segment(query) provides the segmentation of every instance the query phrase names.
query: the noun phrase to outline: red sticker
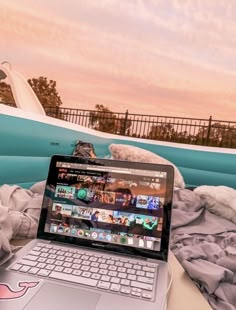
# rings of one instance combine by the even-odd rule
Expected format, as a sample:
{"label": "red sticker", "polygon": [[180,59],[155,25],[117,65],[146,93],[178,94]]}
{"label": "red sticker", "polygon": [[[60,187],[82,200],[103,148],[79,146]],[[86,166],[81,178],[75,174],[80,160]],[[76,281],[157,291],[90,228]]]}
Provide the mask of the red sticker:
{"label": "red sticker", "polygon": [[17,290],[13,290],[10,286],[9,284],[1,283],[0,284],[0,301],[3,300],[12,300],[20,298],[26,295],[28,291],[36,287],[40,282],[41,281],[32,281],[22,282],[18,282],[18,284],[19,289]]}

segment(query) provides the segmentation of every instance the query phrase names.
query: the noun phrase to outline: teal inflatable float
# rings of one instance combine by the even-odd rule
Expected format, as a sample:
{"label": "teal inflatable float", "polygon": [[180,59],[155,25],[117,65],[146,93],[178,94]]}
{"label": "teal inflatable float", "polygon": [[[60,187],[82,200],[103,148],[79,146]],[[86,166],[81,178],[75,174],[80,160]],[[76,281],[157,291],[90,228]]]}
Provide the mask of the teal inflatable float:
{"label": "teal inflatable float", "polygon": [[96,153],[99,157],[104,157],[109,155],[109,146],[112,144],[122,144],[131,145],[148,150],[165,158],[172,162],[178,167],[184,178],[186,185],[190,186],[209,185],[225,185],[236,189],[236,149],[230,149],[205,147],[164,142],[126,137],[108,134],[96,131],[60,120],[41,115],[34,114],[0,104],[0,184],[18,184],[24,187],[30,187],[33,183],[46,179],[50,157],[54,154],[72,154],[76,141],[79,140],[90,142],[94,145]]}

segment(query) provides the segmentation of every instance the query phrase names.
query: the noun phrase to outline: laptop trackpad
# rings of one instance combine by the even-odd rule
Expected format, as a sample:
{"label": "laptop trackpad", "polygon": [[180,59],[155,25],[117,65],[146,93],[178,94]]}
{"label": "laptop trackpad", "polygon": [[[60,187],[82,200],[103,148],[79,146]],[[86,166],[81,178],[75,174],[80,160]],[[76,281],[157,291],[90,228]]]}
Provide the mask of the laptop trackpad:
{"label": "laptop trackpad", "polygon": [[70,308],[70,309],[93,310],[96,308],[96,305],[100,297],[100,294],[94,293],[87,291],[75,288],[49,283],[45,283],[38,292],[26,306],[24,309],[27,310],[32,310],[32,309],[36,310],[49,309],[64,310]]}

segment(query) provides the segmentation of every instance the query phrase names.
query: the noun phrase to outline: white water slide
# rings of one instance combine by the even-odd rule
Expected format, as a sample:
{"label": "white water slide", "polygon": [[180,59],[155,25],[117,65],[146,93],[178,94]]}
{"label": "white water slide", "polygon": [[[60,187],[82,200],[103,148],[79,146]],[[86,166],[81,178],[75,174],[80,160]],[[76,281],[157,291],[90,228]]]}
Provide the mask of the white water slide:
{"label": "white water slide", "polygon": [[41,115],[46,115],[46,114],[41,104],[33,90],[27,81],[21,74],[14,70],[8,62],[3,62],[0,66],[0,80],[5,79],[7,76],[13,95],[17,108],[19,108],[25,111],[38,114]]}

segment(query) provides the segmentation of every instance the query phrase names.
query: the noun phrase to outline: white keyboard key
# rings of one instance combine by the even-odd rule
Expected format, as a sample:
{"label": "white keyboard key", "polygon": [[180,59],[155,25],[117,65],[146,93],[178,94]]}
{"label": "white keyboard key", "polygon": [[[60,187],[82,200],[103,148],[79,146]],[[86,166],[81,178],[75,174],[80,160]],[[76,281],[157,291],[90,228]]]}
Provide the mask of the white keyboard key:
{"label": "white keyboard key", "polygon": [[132,292],[137,292],[141,293],[143,291],[139,288],[137,288],[133,287],[132,290]]}
{"label": "white keyboard key", "polygon": [[35,251],[40,251],[41,249],[41,247],[37,246],[32,249]]}
{"label": "white keyboard key", "polygon": [[117,272],[115,271],[109,271],[108,274],[109,276],[116,277],[117,276]]}
{"label": "white keyboard key", "polygon": [[95,262],[99,259],[96,257],[90,257],[89,260],[93,262]]}
{"label": "white keyboard key", "polygon": [[133,269],[137,270],[141,270],[141,266],[139,265],[135,265],[134,264]]}
{"label": "white keyboard key", "polygon": [[31,267],[29,271],[27,272],[31,274],[36,274],[40,269],[36,267]]}
{"label": "white keyboard key", "polygon": [[40,251],[32,250],[28,253],[31,255],[39,256],[41,252]]}
{"label": "white keyboard key", "polygon": [[23,265],[25,265],[35,267],[36,266],[38,262],[36,261],[32,261],[24,259],[22,259],[19,263]]}
{"label": "white keyboard key", "polygon": [[111,283],[119,284],[120,283],[120,279],[118,278],[112,277],[111,279]]}
{"label": "white keyboard key", "polygon": [[84,271],[81,276],[88,278],[91,277],[91,272]]}
{"label": "white keyboard key", "polygon": [[85,260],[85,261],[89,259],[89,256],[87,255],[83,255],[82,254],[81,259]]}
{"label": "white keyboard key", "polygon": [[150,299],[152,298],[152,295],[147,293],[143,293],[142,296],[143,298]]}
{"label": "white keyboard key", "polygon": [[56,254],[58,255],[62,255],[62,257],[65,253],[66,252],[59,250]]}
{"label": "white keyboard key", "polygon": [[16,264],[14,265],[9,269],[17,271],[18,270],[23,266],[19,264]]}
{"label": "white keyboard key", "polygon": [[62,272],[64,268],[65,267],[60,266],[56,266],[54,270],[60,272]]}
{"label": "white keyboard key", "polygon": [[[50,249],[42,248],[41,251],[43,253],[47,253],[49,250]],[[41,253],[41,255],[42,255],[42,254]]]}
{"label": "white keyboard key", "polygon": [[43,253],[42,252],[41,257],[44,257],[46,258],[50,255],[48,253]]}
{"label": "white keyboard key", "polygon": [[140,270],[139,269],[136,273],[136,275],[141,276],[145,276],[145,272]]}
{"label": "white keyboard key", "polygon": [[97,273],[99,269],[99,268],[92,267],[91,269],[90,267],[90,271],[93,273]]}
{"label": "white keyboard key", "polygon": [[101,264],[99,267],[102,269],[107,269],[108,267],[108,265],[106,264]]}
{"label": "white keyboard key", "polygon": [[51,271],[50,270],[42,269],[38,272],[38,275],[46,277],[50,274]]}
{"label": "white keyboard key", "polygon": [[119,278],[126,279],[127,278],[127,274],[125,273],[119,273],[118,276]]}
{"label": "white keyboard key", "polygon": [[109,282],[110,280],[110,276],[103,275],[101,278],[101,281],[104,281]]}
{"label": "white keyboard key", "polygon": [[72,273],[73,269],[71,268],[65,268],[63,271],[63,273],[70,274]]}
{"label": "white keyboard key", "polygon": [[149,284],[139,282],[135,281],[131,281],[131,287],[133,287],[140,288],[145,290],[152,291],[153,286]]}
{"label": "white keyboard key", "polygon": [[152,267],[154,268],[158,265],[156,265],[152,263],[148,263],[147,265],[148,267]]}
{"label": "white keyboard key", "polygon": [[58,256],[54,254],[50,254],[48,257],[48,258],[53,259],[54,259]]}
{"label": "white keyboard key", "polygon": [[110,289],[110,290],[118,292],[120,291],[120,286],[121,285],[112,283]]}
{"label": "white keyboard key", "polygon": [[120,272],[126,273],[126,268],[122,267],[118,267],[117,271]]}
{"label": "white keyboard key", "polygon": [[143,271],[154,273],[155,271],[155,269],[153,268],[144,266],[142,269],[143,269]]}
{"label": "white keyboard key", "polygon": [[115,263],[115,261],[113,260],[108,260],[105,262],[109,265],[114,265]]}
{"label": "white keyboard key", "polygon": [[113,265],[110,265],[108,268],[108,270],[115,271],[117,270],[117,267]]}
{"label": "white keyboard key", "polygon": [[128,268],[132,268],[132,264],[128,263],[126,263],[125,262],[124,267]]}
{"label": "white keyboard key", "polygon": [[149,284],[153,284],[154,281],[153,278],[149,278],[138,276],[137,281]]}
{"label": "white keyboard key", "polygon": [[72,257],[76,259],[80,258],[82,256],[79,254],[73,254]]}
{"label": "white keyboard key", "polygon": [[87,271],[91,268],[88,266],[82,266],[81,269],[83,271]]}
{"label": "white keyboard key", "polygon": [[[81,275],[82,271],[80,270],[73,270],[72,274],[74,275],[78,275],[76,276]],[[55,270],[56,270],[56,269],[55,268]]]}
{"label": "white keyboard key", "polygon": [[97,287],[108,290],[110,286],[110,283],[109,282],[99,281]]}
{"label": "white keyboard key", "polygon": [[99,265],[100,264],[96,262],[92,262],[90,266],[94,267],[98,267]]}
{"label": "white keyboard key", "polygon": [[99,274],[106,275],[107,275],[108,271],[109,270],[103,269],[99,269]]}
{"label": "white keyboard key", "polygon": [[55,266],[50,264],[45,267],[47,270],[53,270]]}
{"label": "white keyboard key", "polygon": [[133,275],[136,273],[135,270],[131,269],[129,269],[128,268],[127,273]]}
{"label": "white keyboard key", "polygon": [[68,256],[65,260],[65,262],[72,262],[73,260],[73,258],[69,257]]}
{"label": "white keyboard key", "polygon": [[121,280],[121,285],[128,286],[130,285],[130,280],[124,279]]}
{"label": "white keyboard key", "polygon": [[72,263],[68,262],[63,263],[63,266],[66,267],[71,267],[72,265]]}
{"label": "white keyboard key", "polygon": [[131,294],[132,295],[138,297],[142,296],[141,295],[141,293],[140,292],[136,292],[132,291]]}
{"label": "white keyboard key", "polygon": [[93,279],[86,278],[79,276],[78,276],[71,274],[60,273],[53,270],[49,276],[50,278],[59,279],[57,280],[62,280],[79,284],[88,285],[86,286],[96,287],[98,282],[97,280]]}
{"label": "white keyboard key", "polygon": [[39,257],[41,258],[38,258],[38,262],[45,262],[47,259],[43,257]]}
{"label": "white keyboard key", "polygon": [[128,288],[121,288],[120,292],[126,294],[130,294],[131,290]]}
{"label": "white keyboard key", "polygon": [[57,262],[56,260],[54,264],[58,266],[62,266],[63,265],[63,261],[58,260]]}
{"label": "white keyboard key", "polygon": [[54,264],[55,260],[53,259],[47,259],[46,262],[48,264]]}
{"label": "white keyboard key", "polygon": [[132,275],[131,273],[131,275],[129,274],[127,278],[129,279],[127,280],[131,280],[136,281],[137,280],[137,276],[136,275]]}
{"label": "white keyboard key", "polygon": [[80,265],[78,264],[72,264],[71,268],[75,269],[79,269],[80,267]]}
{"label": "white keyboard key", "polygon": [[146,272],[146,277],[153,278],[154,278],[154,273]]}
{"label": "white keyboard key", "polygon": [[32,267],[28,266],[21,266],[23,267],[19,270],[22,272],[28,272],[28,270]]}
{"label": "white keyboard key", "polygon": [[94,279],[95,279],[99,280],[101,277],[101,275],[99,274],[93,273],[95,274],[92,274],[91,278]]}
{"label": "white keyboard key", "polygon": [[37,256],[31,255],[27,254],[29,255],[27,255],[22,259],[32,260],[30,261],[35,261],[39,258]]}

